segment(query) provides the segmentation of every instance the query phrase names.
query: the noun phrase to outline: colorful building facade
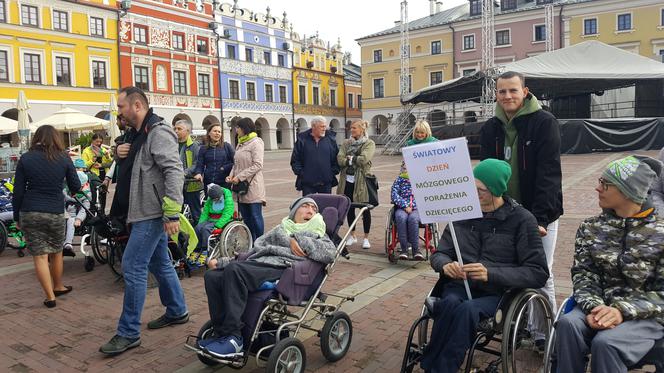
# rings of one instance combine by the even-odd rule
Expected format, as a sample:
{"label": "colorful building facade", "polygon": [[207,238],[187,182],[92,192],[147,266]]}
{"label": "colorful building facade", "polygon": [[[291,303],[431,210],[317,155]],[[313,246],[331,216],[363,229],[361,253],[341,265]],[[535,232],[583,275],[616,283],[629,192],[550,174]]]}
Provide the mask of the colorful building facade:
{"label": "colorful building facade", "polygon": [[362,119],[362,81],[361,68],[359,65],[353,64],[350,60],[350,55],[346,54],[344,57],[344,63],[343,67],[344,71],[344,84],[346,97],[345,116],[346,120],[345,125],[346,138],[350,136],[349,130],[352,123]]}
{"label": "colorful building facade", "polygon": [[294,143],[291,71],[292,63],[291,42],[288,21],[284,12],[283,18],[273,17],[269,8],[263,14],[224,3],[217,9],[216,18],[223,37],[219,39],[221,92],[225,123],[225,134],[235,141],[235,135],[232,123],[243,117],[248,117],[255,121],[258,133],[264,141],[266,151],[282,148],[292,148]]}
{"label": "colorful building facade", "polygon": [[156,113],[172,123],[180,119],[190,120],[194,130],[200,132],[210,124],[221,122],[221,110],[219,98],[219,80],[216,35],[209,25],[214,21],[212,1],[133,0],[127,13],[119,21],[120,62],[120,78],[121,86],[136,86],[143,89]]}
{"label": "colorful building facade", "polygon": [[311,127],[311,118],[318,115],[325,117],[330,128],[336,132],[337,142],[342,142],[345,137],[345,94],[343,64],[343,52],[339,41],[333,46],[319,38],[318,34],[310,37],[293,33],[294,53],[294,60],[292,76],[294,91],[294,112],[295,120],[299,133]]}
{"label": "colorful building facade", "polygon": [[107,0],[72,1],[0,0],[0,114],[13,119],[17,117],[15,105],[19,90],[24,91],[30,106],[29,115],[32,121],[43,119],[66,106],[100,118],[108,115],[111,94],[115,93],[119,86],[118,72],[117,19],[116,2]]}

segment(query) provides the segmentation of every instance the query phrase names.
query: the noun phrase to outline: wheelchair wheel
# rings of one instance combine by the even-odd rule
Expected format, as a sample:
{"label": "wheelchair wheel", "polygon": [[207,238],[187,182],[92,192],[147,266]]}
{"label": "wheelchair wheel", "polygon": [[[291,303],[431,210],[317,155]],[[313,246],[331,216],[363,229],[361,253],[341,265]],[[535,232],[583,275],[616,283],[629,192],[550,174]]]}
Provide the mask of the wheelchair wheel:
{"label": "wheelchair wheel", "polygon": [[7,245],[8,241],[8,232],[6,227],[2,221],[0,221],[0,255],[4,251]]}
{"label": "wheelchair wheel", "polygon": [[[547,322],[545,326],[548,334],[551,327],[552,313],[547,298],[535,290],[529,289],[522,292],[513,299],[505,317],[502,334],[501,353],[502,363],[502,372],[507,373],[517,373],[517,361],[522,354],[519,350],[523,347],[523,341],[529,336],[526,332],[529,308],[533,310],[538,309],[543,313]],[[548,335],[544,337],[548,339]],[[532,307],[527,306],[532,305]]]}
{"label": "wheelchair wheel", "polygon": [[92,252],[95,258],[99,264],[106,264],[108,260],[108,245],[100,243],[102,239],[94,228],[91,228],[90,239],[89,237],[91,248],[92,246]]}
{"label": "wheelchair wheel", "polygon": [[300,373],[305,371],[306,361],[306,353],[303,344],[295,338],[290,337],[281,340],[276,344],[270,354],[266,368],[266,372],[271,373],[278,373],[285,372]]}
{"label": "wheelchair wheel", "polygon": [[327,360],[331,362],[335,362],[343,358],[346,354],[350,346],[352,338],[352,323],[349,316],[345,312],[337,311],[332,314],[332,316],[327,318],[320,334],[320,341],[322,353]]}
{"label": "wheelchair wheel", "polygon": [[393,205],[387,215],[386,221],[385,242],[385,252],[389,262],[392,263],[397,263],[398,259],[396,252],[396,230],[393,217],[394,215],[394,207]]}
{"label": "wheelchair wheel", "polygon": [[250,250],[253,244],[251,233],[248,227],[240,221],[232,221],[226,225],[223,230],[219,241],[217,245],[221,245],[221,249],[220,253],[225,256],[232,257],[236,256],[238,254],[246,252]]}
{"label": "wheelchair wheel", "polygon": [[[202,340],[209,339],[214,337],[214,331],[212,325],[212,321],[208,320],[200,329],[197,335],[198,340]],[[219,363],[213,360],[199,354],[197,354],[199,360],[204,364],[208,366],[215,366],[219,364]]]}
{"label": "wheelchair wheel", "polygon": [[108,259],[107,263],[108,263],[112,271],[119,277],[123,277],[121,265],[122,261],[122,257],[124,252],[124,244],[119,244],[113,240],[109,239],[109,243],[108,247],[109,247]]}

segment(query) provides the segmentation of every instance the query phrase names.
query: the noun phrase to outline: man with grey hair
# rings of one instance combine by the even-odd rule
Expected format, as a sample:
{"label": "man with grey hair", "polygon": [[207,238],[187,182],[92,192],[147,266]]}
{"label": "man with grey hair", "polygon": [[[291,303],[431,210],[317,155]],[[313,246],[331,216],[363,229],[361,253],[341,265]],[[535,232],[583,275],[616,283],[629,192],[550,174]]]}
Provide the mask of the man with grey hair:
{"label": "man with grey hair", "polygon": [[[189,178],[193,178],[200,146],[197,141],[190,136],[192,124],[189,120],[181,119],[174,123],[174,130],[178,139],[178,144],[179,156],[183,166],[185,177]],[[184,203],[189,206],[193,222],[197,222],[200,216],[201,212],[200,192],[203,188],[202,182],[194,180],[192,181],[185,181],[183,191]]]}
{"label": "man with grey hair", "polygon": [[[336,159],[339,149],[336,140],[336,135],[333,131],[328,130],[325,118],[321,116],[315,116],[311,121],[311,128],[299,134],[291,156],[290,164],[293,171],[296,176],[296,189],[302,191],[303,196],[315,193],[331,193],[332,188],[338,184],[336,176],[339,172],[339,166]],[[326,130],[330,132],[326,137]]]}

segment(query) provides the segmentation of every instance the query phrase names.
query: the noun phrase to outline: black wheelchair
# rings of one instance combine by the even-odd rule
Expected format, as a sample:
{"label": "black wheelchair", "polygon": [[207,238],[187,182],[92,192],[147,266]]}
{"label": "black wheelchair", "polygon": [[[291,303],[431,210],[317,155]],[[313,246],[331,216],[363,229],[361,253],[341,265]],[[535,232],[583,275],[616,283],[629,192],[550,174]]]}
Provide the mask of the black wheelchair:
{"label": "black wheelchair", "polygon": [[[544,373],[556,372],[555,366],[557,357],[555,351],[556,327],[561,317],[572,310],[576,303],[571,295],[562,303],[557,312],[550,331],[545,350],[544,369]],[[641,369],[647,366],[655,366],[655,373],[664,373],[664,338],[657,341],[651,350],[638,362],[634,365],[629,367],[630,370]],[[586,364],[590,360],[586,358]]]}
{"label": "black wheelchair", "polygon": [[[545,317],[547,329],[549,329],[553,318],[551,309],[547,297],[535,289],[509,289],[500,299],[494,316],[480,321],[474,342],[466,354],[464,373],[470,373],[473,368],[473,361],[476,350],[498,357],[489,363],[482,372],[489,373],[496,373],[500,371],[506,373],[518,372],[517,363],[520,357],[533,353],[529,347],[529,333],[527,329],[528,315],[533,310],[540,310]],[[411,326],[400,371],[410,373],[421,362],[431,338],[431,330],[433,318],[433,308],[435,300],[440,297],[447,281],[441,278],[432,289],[425,301],[421,315]]]}

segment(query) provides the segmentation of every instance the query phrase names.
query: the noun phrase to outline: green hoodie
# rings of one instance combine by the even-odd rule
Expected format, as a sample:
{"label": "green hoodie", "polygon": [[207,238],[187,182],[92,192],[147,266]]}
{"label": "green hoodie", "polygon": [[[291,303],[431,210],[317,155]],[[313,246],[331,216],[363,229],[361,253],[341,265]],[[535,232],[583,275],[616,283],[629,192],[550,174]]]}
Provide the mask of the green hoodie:
{"label": "green hoodie", "polygon": [[418,144],[432,142],[438,141],[438,139],[432,136],[429,136],[421,140],[418,140],[414,138],[407,140],[406,145],[407,146],[417,145]]}
{"label": "green hoodie", "polygon": [[[521,204],[521,197],[519,185],[519,181],[520,177],[519,173],[518,156],[518,133],[513,121],[518,117],[534,113],[542,108],[537,98],[533,95],[530,92],[524,100],[524,104],[517,112],[511,120],[508,120],[507,116],[502,107],[497,103],[495,108],[496,118],[500,120],[503,125],[505,133],[505,160],[510,164],[512,171],[512,175],[508,183],[507,194]],[[509,146],[511,152],[506,151]]]}

